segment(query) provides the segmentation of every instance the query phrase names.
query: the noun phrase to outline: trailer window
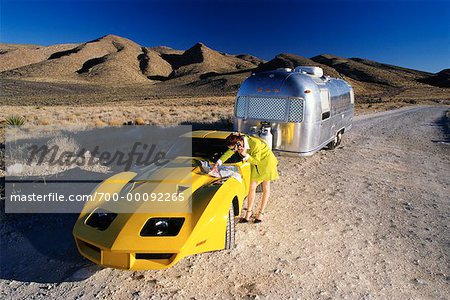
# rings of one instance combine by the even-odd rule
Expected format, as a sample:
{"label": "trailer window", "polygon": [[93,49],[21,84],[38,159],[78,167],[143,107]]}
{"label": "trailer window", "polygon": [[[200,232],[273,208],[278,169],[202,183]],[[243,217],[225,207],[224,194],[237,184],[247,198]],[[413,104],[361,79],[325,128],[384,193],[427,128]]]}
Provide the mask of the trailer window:
{"label": "trailer window", "polygon": [[248,118],[258,120],[266,121],[303,122],[303,106],[304,104],[303,99],[286,97],[285,98],[279,97],[263,97],[239,96],[236,101],[235,108],[235,116],[239,118]]}
{"label": "trailer window", "polygon": [[329,94],[328,90],[325,89],[321,89],[320,92],[321,102],[322,114],[330,111],[330,103]]}
{"label": "trailer window", "polygon": [[291,99],[290,102],[289,110],[289,114],[288,121],[291,122],[302,122],[303,120],[303,100],[301,99]]}
{"label": "trailer window", "polygon": [[246,97],[238,97],[236,103],[236,116],[240,118],[244,118],[245,117],[246,107],[247,109],[246,103],[247,105]]}
{"label": "trailer window", "polygon": [[270,120],[284,120],[286,115],[286,99],[278,98],[254,97],[250,97],[248,105],[248,118]]}

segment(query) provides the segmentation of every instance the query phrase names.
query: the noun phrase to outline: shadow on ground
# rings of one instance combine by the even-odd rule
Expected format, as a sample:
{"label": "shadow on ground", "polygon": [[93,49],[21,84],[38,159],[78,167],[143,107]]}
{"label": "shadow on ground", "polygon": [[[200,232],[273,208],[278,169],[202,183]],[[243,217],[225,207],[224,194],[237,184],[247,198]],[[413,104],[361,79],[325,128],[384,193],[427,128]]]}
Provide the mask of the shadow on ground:
{"label": "shadow on ground", "polygon": [[[5,200],[3,196],[0,205],[0,279],[44,283],[59,283],[65,281],[80,281],[89,277],[99,269],[98,267],[81,256],[78,252],[72,234],[72,230],[78,215],[77,213],[5,213]],[[75,188],[80,189],[80,185],[66,184],[59,187],[71,192]],[[92,190],[96,183],[86,185],[86,189]],[[6,186],[3,179],[2,187]]]}
{"label": "shadow on ground", "polygon": [[2,235],[0,247],[1,251],[1,266],[0,279],[23,281],[28,282],[57,283],[70,280],[74,281],[83,280],[94,273],[79,270],[91,270],[95,272],[94,265],[82,257],[78,252],[72,236],[72,229],[78,214],[6,214],[2,213],[1,229]]}
{"label": "shadow on ground", "polygon": [[215,130],[228,131],[232,131],[233,129],[233,125],[232,120],[231,120],[227,118],[222,118],[215,122],[183,122],[179,125],[188,125],[192,126],[192,130]]}
{"label": "shadow on ground", "polygon": [[431,141],[435,143],[446,144],[450,144],[450,109],[443,114],[441,118],[438,119],[434,125],[435,126],[439,127],[443,135],[443,138],[438,140],[433,140]]}

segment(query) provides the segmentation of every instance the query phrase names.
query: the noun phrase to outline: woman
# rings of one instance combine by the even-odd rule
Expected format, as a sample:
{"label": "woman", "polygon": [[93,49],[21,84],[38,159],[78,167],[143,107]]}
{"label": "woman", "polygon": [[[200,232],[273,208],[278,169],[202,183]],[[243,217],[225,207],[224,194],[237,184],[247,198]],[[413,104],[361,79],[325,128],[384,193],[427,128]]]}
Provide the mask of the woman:
{"label": "woman", "polygon": [[278,178],[277,166],[278,162],[274,154],[265,142],[259,138],[240,134],[238,133],[232,133],[226,138],[226,142],[228,149],[213,166],[216,171],[217,167],[227,160],[237,151],[242,156],[244,161],[248,161],[251,165],[251,180],[247,206],[245,210],[245,216],[239,221],[242,223],[248,223],[253,214],[253,208],[257,185],[262,182],[263,195],[259,212],[256,214],[254,223],[260,223],[266,207],[270,193],[270,181]]}

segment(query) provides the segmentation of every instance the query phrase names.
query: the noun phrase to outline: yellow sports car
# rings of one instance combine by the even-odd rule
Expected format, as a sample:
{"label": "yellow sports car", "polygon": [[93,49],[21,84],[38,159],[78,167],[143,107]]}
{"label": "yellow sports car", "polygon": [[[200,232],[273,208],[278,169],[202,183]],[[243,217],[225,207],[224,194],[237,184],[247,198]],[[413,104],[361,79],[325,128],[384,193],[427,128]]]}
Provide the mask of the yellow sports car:
{"label": "yellow sports car", "polygon": [[[220,131],[195,131],[188,135],[181,136],[178,143],[192,142],[192,157],[176,156],[165,165],[145,177],[146,172],[141,173],[137,181],[138,172],[123,172],[115,175],[102,182],[94,191],[93,195],[118,194],[125,192],[158,195],[175,192],[179,195],[184,188],[188,197],[171,203],[173,210],[169,212],[158,209],[150,210],[141,209],[146,205],[168,205],[157,201],[138,201],[122,204],[117,202],[116,211],[105,205],[105,200],[92,201],[86,204],[74,227],[73,232],[79,252],[85,257],[98,264],[114,268],[139,270],[148,269],[162,269],[170,267],[184,257],[198,253],[233,248],[235,236],[235,217],[240,215],[243,202],[249,190],[250,178],[250,166],[248,162],[243,162],[237,153],[224,166],[234,166],[238,177],[216,178],[205,173],[202,169],[201,161],[215,162],[226,149],[225,138],[231,133]],[[180,178],[180,172],[177,167],[181,162],[189,159],[189,185],[181,182],[187,178]],[[121,212],[120,205],[128,205],[126,214]],[[179,209],[182,205],[189,206],[188,210]],[[136,212],[130,212],[130,207],[136,208]]]}

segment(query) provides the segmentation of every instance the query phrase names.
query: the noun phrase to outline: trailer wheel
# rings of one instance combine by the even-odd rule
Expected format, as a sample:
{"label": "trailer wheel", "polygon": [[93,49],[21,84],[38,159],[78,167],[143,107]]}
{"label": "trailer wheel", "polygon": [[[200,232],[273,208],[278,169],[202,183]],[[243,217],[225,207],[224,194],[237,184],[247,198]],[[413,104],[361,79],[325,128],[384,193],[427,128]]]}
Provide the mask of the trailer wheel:
{"label": "trailer wheel", "polygon": [[337,138],[337,143],[336,147],[340,145],[342,141],[343,133],[341,130],[339,133],[338,131]]}
{"label": "trailer wheel", "polygon": [[228,215],[226,232],[225,237],[225,249],[228,250],[234,248],[235,244],[235,217],[233,204],[232,202],[229,209],[229,213]]}
{"label": "trailer wheel", "polygon": [[333,141],[330,142],[327,146],[328,149],[330,150],[334,150],[337,146],[338,145],[337,142],[337,136],[336,136]]}
{"label": "trailer wheel", "polygon": [[329,150],[333,150],[339,146],[342,140],[342,135],[343,135],[342,131],[341,131],[337,133],[333,141],[330,142],[327,146],[327,147]]}

